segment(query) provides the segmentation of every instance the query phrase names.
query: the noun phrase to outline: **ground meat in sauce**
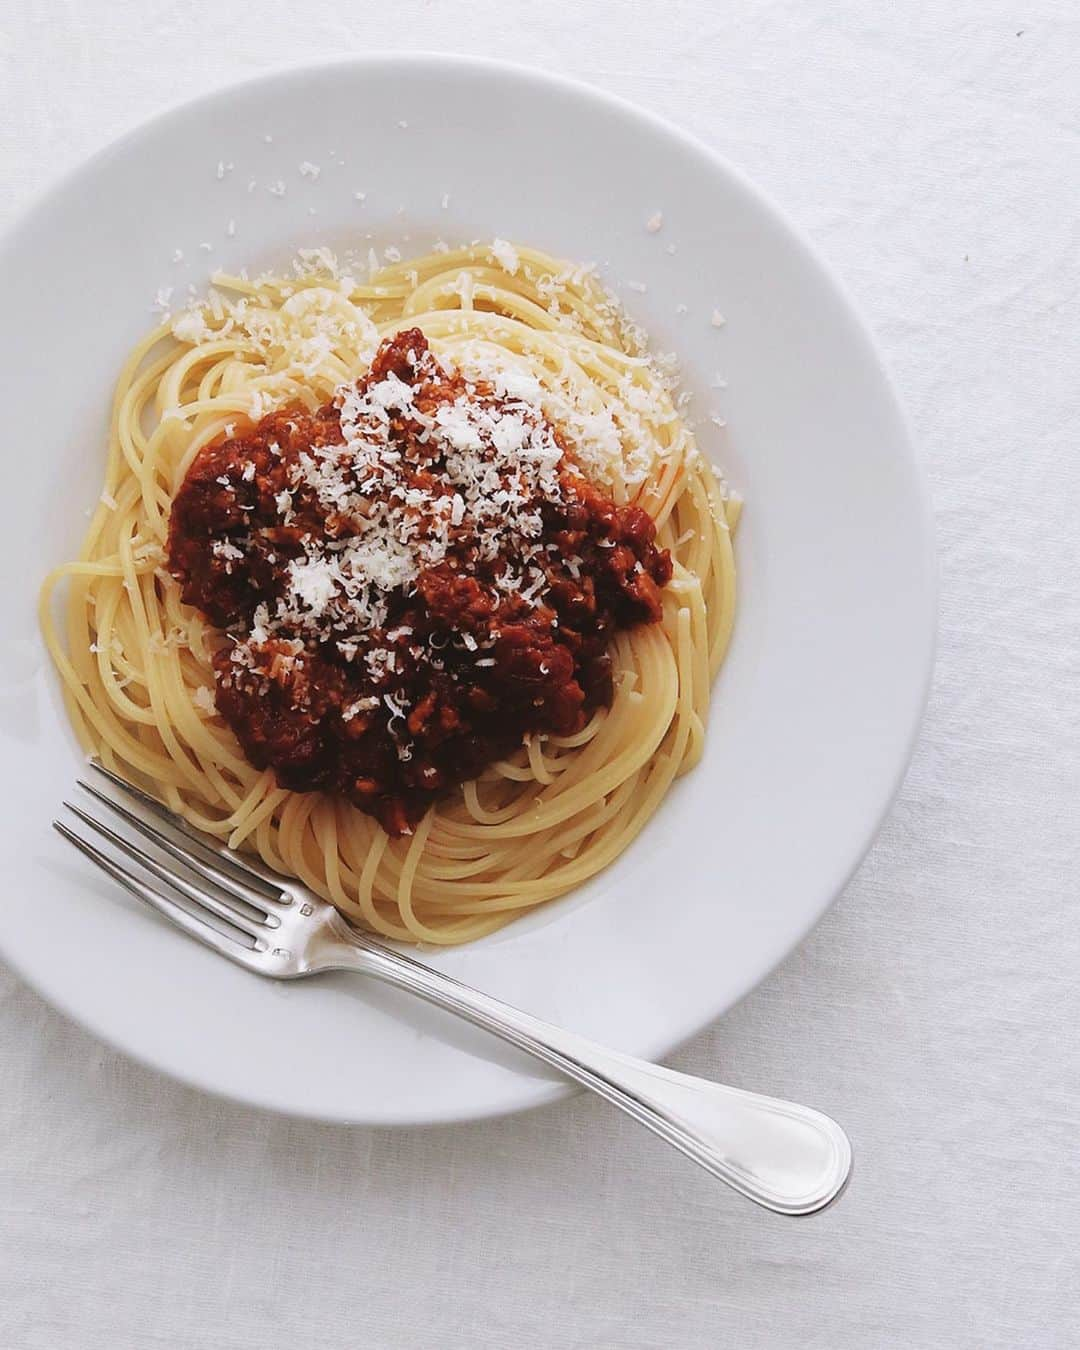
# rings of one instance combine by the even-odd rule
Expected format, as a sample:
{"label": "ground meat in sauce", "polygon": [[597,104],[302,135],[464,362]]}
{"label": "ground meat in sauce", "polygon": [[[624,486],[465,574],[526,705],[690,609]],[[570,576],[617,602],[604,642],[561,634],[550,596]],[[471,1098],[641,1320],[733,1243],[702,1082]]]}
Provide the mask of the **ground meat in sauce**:
{"label": "ground meat in sauce", "polygon": [[[339,447],[344,439],[340,397],[313,412],[296,405],[277,410],[240,435],[222,437],[199,452],[173,503],[168,546],[168,567],[182,585],[182,596],[226,635],[215,655],[216,706],[255,767],[271,767],[282,788],[340,793],[396,836],[410,831],[434,800],[520,746],[528,733],[571,734],[612,697],[609,645],[616,631],[660,618],[661,588],[671,579],[671,556],[655,546],[653,519],[635,506],[618,506],[576,472],[571,448],[559,438],[558,499],[537,502],[543,532],[529,543],[530,575],[543,574],[536,598],[499,590],[494,578],[521,561],[515,556],[480,558],[463,524],[442,560],[384,598],[385,620],[375,629],[322,635],[278,621],[271,632],[259,621],[284,594],[289,566],[313,539],[346,545],[357,520],[332,509],[298,478],[298,466],[314,447]],[[472,396],[499,410],[492,388],[472,385],[440,368],[420,331],[412,328],[384,341],[359,391],[392,374],[412,387],[413,407],[431,412]],[[387,434],[409,484],[438,495],[442,462],[411,414],[392,414]]]}

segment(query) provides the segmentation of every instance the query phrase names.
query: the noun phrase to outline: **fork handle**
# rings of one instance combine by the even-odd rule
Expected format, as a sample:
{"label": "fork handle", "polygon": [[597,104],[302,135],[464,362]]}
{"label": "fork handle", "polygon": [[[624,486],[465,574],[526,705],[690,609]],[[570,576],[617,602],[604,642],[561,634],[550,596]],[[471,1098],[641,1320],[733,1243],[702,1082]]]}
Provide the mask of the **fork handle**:
{"label": "fork handle", "polygon": [[362,971],[458,1015],[544,1061],[618,1107],[740,1193],[768,1209],[786,1215],[807,1215],[823,1208],[840,1194],[851,1169],[851,1148],[843,1129],[831,1118],[808,1107],[701,1079],[619,1053],[542,1021],[393,950],[352,934],[329,959],[328,966]]}

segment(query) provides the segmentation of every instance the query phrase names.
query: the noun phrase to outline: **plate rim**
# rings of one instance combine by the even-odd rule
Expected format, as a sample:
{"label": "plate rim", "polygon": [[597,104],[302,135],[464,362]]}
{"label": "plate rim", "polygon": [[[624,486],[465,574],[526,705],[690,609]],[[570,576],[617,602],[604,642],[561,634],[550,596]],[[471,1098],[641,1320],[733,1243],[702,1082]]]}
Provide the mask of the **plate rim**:
{"label": "plate rim", "polygon": [[[733,182],[781,233],[785,241],[835,296],[862,354],[880,378],[880,392],[894,418],[914,494],[926,588],[920,680],[891,779],[850,862],[820,894],[808,898],[806,921],[792,928],[769,965],[755,970],[738,995],[722,1004],[703,1021],[655,1036],[652,1055],[666,1059],[741,1003],[802,945],[860,868],[896,800],[910,767],[930,694],[939,638],[939,563],[934,515],[928,481],[894,378],[845,282],[779,206],[736,164],[693,133],[641,104],[578,78],[502,58],[429,50],[395,51],[391,49],[279,63],[164,105],[32,191],[0,232],[0,261],[17,247],[21,235],[68,189],[95,176],[99,168],[152,136],[160,126],[235,94],[288,77],[311,77],[328,70],[353,69],[358,75],[370,67],[453,68],[482,77],[489,72],[519,80],[618,114],[622,120],[646,124],[707,160],[716,172]],[[423,1116],[414,1114],[350,1117],[285,1104],[281,1099],[244,1090],[229,1091],[191,1071],[164,1066],[91,1024],[69,1000],[43,988],[8,948],[0,926],[0,957],[35,993],[87,1033],[156,1074],[217,1098],[290,1118],[340,1125],[421,1129],[510,1116],[540,1108],[584,1090],[576,1084],[535,1080],[528,1100],[440,1111],[433,1101]]]}

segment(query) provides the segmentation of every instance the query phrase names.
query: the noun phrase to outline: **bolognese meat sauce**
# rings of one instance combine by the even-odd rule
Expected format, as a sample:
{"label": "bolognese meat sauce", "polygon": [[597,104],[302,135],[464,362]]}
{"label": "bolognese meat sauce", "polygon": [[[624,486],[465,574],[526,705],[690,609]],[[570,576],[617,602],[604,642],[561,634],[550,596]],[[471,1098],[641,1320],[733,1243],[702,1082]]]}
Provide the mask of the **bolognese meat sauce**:
{"label": "bolognese meat sauce", "polygon": [[608,647],[616,630],[659,619],[662,587],[671,579],[671,556],[656,546],[654,521],[638,507],[617,505],[576,471],[572,449],[541,411],[536,380],[512,369],[474,380],[440,365],[417,328],[384,340],[367,375],[314,412],[296,404],[273,412],[239,435],[222,437],[200,450],[172,506],[167,560],[185,599],[225,634],[214,658],[217,708],[256,768],[271,767],[282,788],[341,793],[395,835],[409,832],[435,799],[518,747],[528,733],[572,734],[613,694]]}

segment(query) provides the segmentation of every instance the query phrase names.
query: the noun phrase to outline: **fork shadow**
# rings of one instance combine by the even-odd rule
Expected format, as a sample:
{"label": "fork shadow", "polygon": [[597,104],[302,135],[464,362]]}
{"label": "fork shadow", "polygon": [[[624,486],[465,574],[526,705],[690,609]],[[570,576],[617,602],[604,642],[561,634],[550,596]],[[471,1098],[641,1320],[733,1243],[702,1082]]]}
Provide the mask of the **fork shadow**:
{"label": "fork shadow", "polygon": [[413,995],[382,983],[373,977],[358,977],[355,972],[335,971],[317,977],[324,986],[333,988],[336,994],[359,1002],[373,1011],[412,1030],[417,1036],[430,1037],[469,1056],[481,1059],[538,1081],[546,1082],[562,1090],[552,1091],[551,1101],[573,1092],[580,1091],[555,1070],[510,1044],[454,1015],[427,1003]]}
{"label": "fork shadow", "polygon": [[[549,1086],[549,1092],[538,1103],[552,1102],[581,1091],[556,1070],[497,1037],[409,993],[353,971],[329,971],[307,980],[271,984],[278,994],[285,997],[303,997],[303,991],[314,984],[333,991],[333,995],[359,1003],[378,1017],[408,1029],[417,1039],[431,1038],[461,1053]],[[85,890],[93,890],[102,905],[113,905],[130,914],[132,923],[155,923],[170,935],[170,940],[191,941],[177,936],[172,924],[105,877],[82,868],[76,860],[41,857],[42,866]],[[127,1056],[153,1074],[181,1083],[146,1062]],[[261,978],[238,969],[232,971],[238,981]],[[221,958],[210,956],[215,963]]]}

